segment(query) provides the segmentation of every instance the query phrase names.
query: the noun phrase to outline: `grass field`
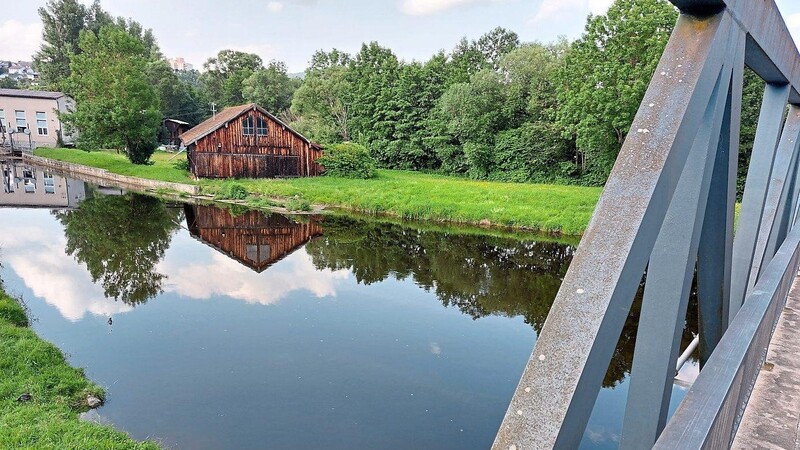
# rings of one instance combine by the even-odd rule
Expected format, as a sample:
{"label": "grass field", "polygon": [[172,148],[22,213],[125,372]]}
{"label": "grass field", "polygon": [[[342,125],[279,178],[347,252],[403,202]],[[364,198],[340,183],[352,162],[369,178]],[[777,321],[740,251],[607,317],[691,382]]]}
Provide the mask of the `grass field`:
{"label": "grass field", "polygon": [[[70,367],[65,360],[64,355],[53,345],[40,339],[28,326],[28,320],[22,307],[0,289],[0,448],[16,449],[158,449],[156,444],[136,442],[126,435],[109,427],[79,420],[78,414],[88,409],[86,402],[87,395],[91,394],[102,398],[102,389],[88,381],[81,370]],[[25,402],[17,401],[22,394],[32,394],[32,400]]]}
{"label": "grass field", "polygon": [[[446,176],[432,175],[406,171],[380,170],[376,179],[364,180],[324,177],[272,180],[236,180],[252,194],[245,201],[255,206],[265,205],[267,199],[300,197],[314,204],[370,214],[380,214],[409,219],[476,224],[480,223],[579,236],[585,230],[601,192],[601,188],[478,181]],[[36,155],[106,169],[114,173],[166,181],[199,184],[204,193],[214,195],[220,192],[224,182],[220,180],[203,180],[196,182],[184,171],[174,168],[173,161],[167,161],[174,155],[158,152],[152,158],[154,165],[136,166],[128,162],[123,155],[110,152],[88,152],[66,149],[37,149]]]}

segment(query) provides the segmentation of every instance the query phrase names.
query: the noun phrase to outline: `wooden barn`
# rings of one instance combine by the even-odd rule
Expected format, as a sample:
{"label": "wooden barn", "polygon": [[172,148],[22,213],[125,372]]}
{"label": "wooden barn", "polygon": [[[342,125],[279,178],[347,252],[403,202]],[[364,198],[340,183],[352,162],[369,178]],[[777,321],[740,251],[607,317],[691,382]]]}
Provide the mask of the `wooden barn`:
{"label": "wooden barn", "polygon": [[168,119],[163,120],[164,134],[161,140],[163,144],[179,147],[181,142],[180,136],[189,130],[191,127],[189,123],[175,119]]}
{"label": "wooden barn", "polygon": [[323,169],[315,162],[322,152],[320,146],[289,127],[267,111],[255,104],[248,104],[224,109],[214,117],[209,119],[181,135],[181,140],[187,148],[190,170],[196,177],[217,178],[253,178],[302,177],[319,175]]}
{"label": "wooden barn", "polygon": [[313,220],[307,223],[299,223],[277,214],[267,214],[257,211],[249,211],[241,215],[234,216],[226,209],[208,205],[187,205],[184,208],[190,234],[195,238],[255,271],[260,273],[287,256],[313,238],[322,234],[322,228]]}

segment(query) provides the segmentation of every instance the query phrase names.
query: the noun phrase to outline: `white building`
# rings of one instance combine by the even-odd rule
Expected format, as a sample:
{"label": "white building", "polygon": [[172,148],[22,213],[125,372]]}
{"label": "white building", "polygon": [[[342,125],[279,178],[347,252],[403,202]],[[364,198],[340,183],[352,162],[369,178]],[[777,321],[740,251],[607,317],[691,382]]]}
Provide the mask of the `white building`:
{"label": "white building", "polygon": [[172,69],[176,71],[193,71],[193,65],[185,61],[182,57],[172,59],[168,59],[168,62]]}
{"label": "white building", "polygon": [[71,98],[60,92],[23,90],[24,89],[0,89],[0,144],[10,145],[11,141],[17,146],[37,148],[38,147],[56,147],[59,143],[60,136],[63,144],[72,144],[72,136],[65,134],[59,114],[74,109],[74,102]]}

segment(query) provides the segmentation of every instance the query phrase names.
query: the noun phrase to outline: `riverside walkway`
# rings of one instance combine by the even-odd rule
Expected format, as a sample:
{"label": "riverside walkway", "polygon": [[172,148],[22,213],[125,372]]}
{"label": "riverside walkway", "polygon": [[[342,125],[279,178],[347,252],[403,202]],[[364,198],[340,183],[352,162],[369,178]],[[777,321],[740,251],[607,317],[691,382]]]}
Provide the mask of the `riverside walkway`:
{"label": "riverside walkway", "polygon": [[800,274],[795,279],[770,344],[765,363],[760,371],[732,446],[732,448],[739,450],[766,449],[800,449],[800,370]]}

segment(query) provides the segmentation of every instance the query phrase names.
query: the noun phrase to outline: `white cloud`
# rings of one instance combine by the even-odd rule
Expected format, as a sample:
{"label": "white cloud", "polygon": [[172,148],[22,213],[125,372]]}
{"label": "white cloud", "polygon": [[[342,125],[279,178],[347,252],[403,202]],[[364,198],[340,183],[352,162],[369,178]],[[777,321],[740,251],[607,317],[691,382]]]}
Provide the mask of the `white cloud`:
{"label": "white cloud", "polygon": [[605,14],[613,2],[613,0],[543,0],[540,4],[532,20],[535,22],[539,22],[556,18],[571,17],[578,16],[582,17],[589,12],[595,15]]}
{"label": "white cloud", "polygon": [[[5,217],[0,226],[0,236],[9,236],[8,240],[0,240],[3,259],[6,265],[17,274],[36,297],[44,299],[47,303],[56,307],[62,316],[71,321],[78,321],[88,313],[105,316],[131,311],[131,306],[106,298],[101,287],[93,282],[85,267],[76,264],[72,257],[64,253],[66,240],[58,228],[48,228],[36,224],[39,220],[37,214],[48,211],[33,209],[31,213],[15,212],[19,217]],[[24,220],[32,215],[33,220]]]}
{"label": "white cloud", "polygon": [[430,15],[442,12],[451,9],[471,4],[498,2],[502,0],[403,0],[399,8],[404,14],[416,16]]}
{"label": "white cloud", "polygon": [[21,60],[30,61],[33,55],[40,47],[42,32],[42,26],[40,22],[28,23],[28,24],[15,20],[7,20],[0,23],[0,57],[7,60]]}
{"label": "white cloud", "polygon": [[278,13],[282,11],[284,7],[284,4],[280,2],[274,1],[272,1],[267,4],[267,9],[273,13]]}
{"label": "white cloud", "polygon": [[336,288],[342,282],[350,278],[350,272],[346,270],[333,271],[328,269],[318,270],[314,266],[311,258],[304,249],[300,249],[264,272],[259,274],[222,254],[212,249],[207,249],[212,253],[210,262],[188,264],[170,257],[170,253],[159,267],[160,272],[170,274],[164,288],[166,292],[173,292],[184,297],[203,300],[216,296],[222,296],[240,300],[250,303],[267,305],[276,303],[293,292],[306,291],[319,298],[336,296]]}

